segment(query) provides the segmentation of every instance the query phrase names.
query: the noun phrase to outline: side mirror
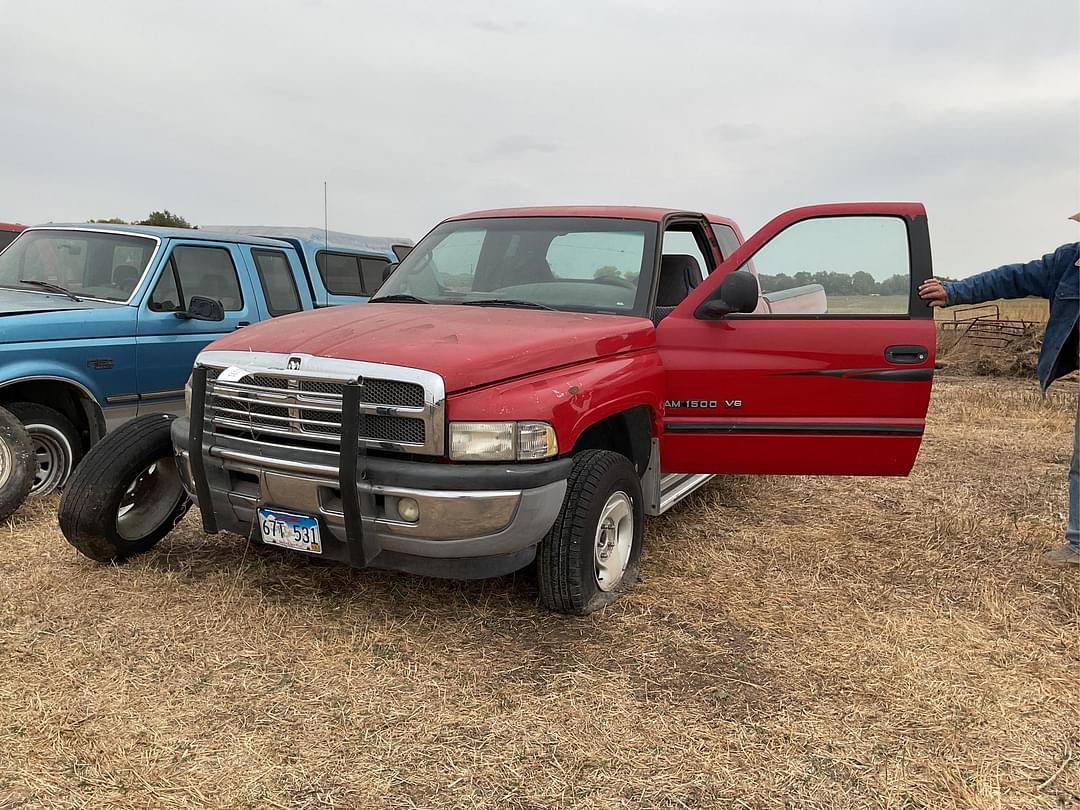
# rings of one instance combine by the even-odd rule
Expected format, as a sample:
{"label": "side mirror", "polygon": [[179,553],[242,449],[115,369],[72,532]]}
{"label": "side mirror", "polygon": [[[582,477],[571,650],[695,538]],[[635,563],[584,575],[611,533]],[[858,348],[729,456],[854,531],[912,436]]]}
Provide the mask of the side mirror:
{"label": "side mirror", "polygon": [[224,320],[224,308],[222,302],[216,299],[202,296],[192,296],[189,300],[187,310],[175,313],[178,318],[215,322],[220,322]]}
{"label": "side mirror", "polygon": [[410,253],[414,246],[400,244],[392,245],[392,249],[399,263]]}
{"label": "side mirror", "polygon": [[757,307],[760,295],[760,291],[757,279],[751,272],[737,271],[728,274],[722,282],[717,295],[700,306],[695,315],[703,319],[719,319],[733,313],[752,313]]}

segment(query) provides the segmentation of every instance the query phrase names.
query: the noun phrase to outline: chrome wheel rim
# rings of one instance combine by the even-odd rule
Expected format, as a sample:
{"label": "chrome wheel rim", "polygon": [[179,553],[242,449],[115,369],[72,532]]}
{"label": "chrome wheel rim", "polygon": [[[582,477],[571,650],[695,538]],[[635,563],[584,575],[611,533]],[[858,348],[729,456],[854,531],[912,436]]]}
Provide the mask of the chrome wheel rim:
{"label": "chrome wheel rim", "polygon": [[143,539],[162,524],[186,495],[183,489],[174,459],[169,457],[157,460],[146,467],[134,478],[125,491],[117,513],[116,524],[118,533],[124,540],[135,541]]}
{"label": "chrome wheel rim", "polygon": [[73,452],[70,444],[65,435],[53,426],[45,424],[32,424],[26,426],[32,445],[37,464],[37,470],[30,493],[33,497],[48,495],[64,483],[71,471]]}
{"label": "chrome wheel rim", "polygon": [[626,493],[619,490],[610,496],[601,511],[594,541],[594,564],[597,584],[601,591],[608,592],[616,588],[623,578],[630,559],[634,536],[634,517],[632,501]]}
{"label": "chrome wheel rim", "polygon": [[13,449],[5,437],[0,436],[0,492],[8,485],[15,468],[15,454]]}

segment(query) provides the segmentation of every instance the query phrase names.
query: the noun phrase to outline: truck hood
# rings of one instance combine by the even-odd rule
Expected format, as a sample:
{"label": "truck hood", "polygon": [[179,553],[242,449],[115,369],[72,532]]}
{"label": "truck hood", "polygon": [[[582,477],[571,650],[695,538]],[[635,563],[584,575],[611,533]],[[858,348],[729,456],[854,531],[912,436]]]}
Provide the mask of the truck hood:
{"label": "truck hood", "polygon": [[440,374],[449,393],[599,357],[651,347],[655,344],[655,331],[649,319],[629,316],[470,306],[373,303],[329,308],[280,318],[243,329],[212,344],[208,349],[308,354],[339,359],[384,363],[427,370]]}
{"label": "truck hood", "polygon": [[121,338],[135,336],[138,309],[126,305],[89,301],[76,302],[63,296],[45,295],[0,289],[0,344]]}
{"label": "truck hood", "polygon": [[75,301],[64,295],[42,291],[5,288],[0,287],[0,317],[10,315],[58,311],[115,308],[124,304],[87,300]]}

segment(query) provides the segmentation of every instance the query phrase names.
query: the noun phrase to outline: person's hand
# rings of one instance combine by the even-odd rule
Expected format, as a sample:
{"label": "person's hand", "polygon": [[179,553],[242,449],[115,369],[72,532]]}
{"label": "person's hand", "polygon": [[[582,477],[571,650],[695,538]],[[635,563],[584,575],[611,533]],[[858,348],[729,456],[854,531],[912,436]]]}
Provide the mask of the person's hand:
{"label": "person's hand", "polygon": [[917,291],[921,299],[927,300],[930,307],[944,307],[948,305],[947,294],[941,282],[935,278],[930,278],[921,284]]}

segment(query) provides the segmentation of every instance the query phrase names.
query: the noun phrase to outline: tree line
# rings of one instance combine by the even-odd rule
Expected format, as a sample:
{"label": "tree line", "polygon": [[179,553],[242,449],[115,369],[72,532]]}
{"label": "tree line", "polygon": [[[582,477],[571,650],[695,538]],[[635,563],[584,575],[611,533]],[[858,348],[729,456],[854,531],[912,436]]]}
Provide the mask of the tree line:
{"label": "tree line", "polygon": [[146,218],[142,220],[128,221],[115,217],[93,220],[89,222],[105,224],[126,224],[162,227],[171,227],[189,229],[197,229],[198,226],[193,225],[183,217],[166,210],[160,211],[154,211]]}
{"label": "tree line", "polygon": [[801,271],[791,275],[783,273],[773,275],[759,274],[759,283],[763,293],[774,293],[810,284],[821,284],[827,296],[860,295],[907,295],[909,291],[909,276],[905,274],[898,274],[879,281],[866,271],[857,271],[851,274],[829,271],[821,271],[815,272]]}

